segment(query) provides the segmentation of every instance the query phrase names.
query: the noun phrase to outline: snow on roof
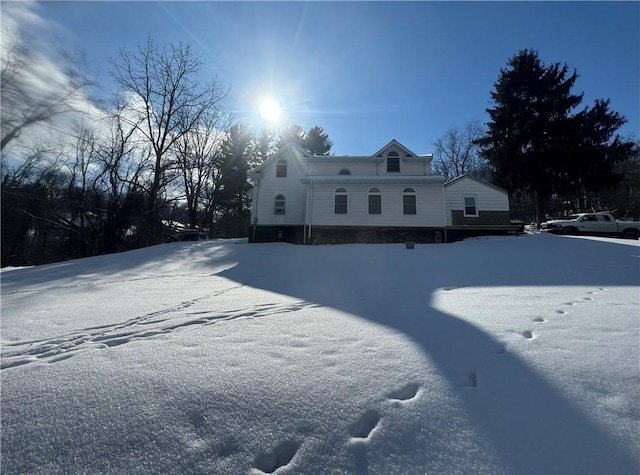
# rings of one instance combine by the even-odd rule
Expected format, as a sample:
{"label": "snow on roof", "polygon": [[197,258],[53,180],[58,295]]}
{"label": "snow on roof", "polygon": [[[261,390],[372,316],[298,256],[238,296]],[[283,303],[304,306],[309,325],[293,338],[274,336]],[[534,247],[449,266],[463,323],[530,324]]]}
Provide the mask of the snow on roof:
{"label": "snow on roof", "polygon": [[471,175],[467,174],[462,175],[448,181],[444,185],[446,188],[457,183],[465,179],[469,179],[484,185],[492,188],[503,193],[508,194],[506,190],[493,184],[477,178]]}

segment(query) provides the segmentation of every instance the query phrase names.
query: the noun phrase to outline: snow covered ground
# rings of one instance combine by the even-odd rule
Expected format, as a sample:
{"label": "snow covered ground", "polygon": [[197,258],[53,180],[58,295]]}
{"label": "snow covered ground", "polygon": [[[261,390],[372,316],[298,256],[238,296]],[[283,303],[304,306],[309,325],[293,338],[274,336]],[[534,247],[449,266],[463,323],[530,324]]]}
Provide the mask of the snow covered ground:
{"label": "snow covered ground", "polygon": [[638,241],[527,235],[474,239],[454,244],[417,245],[412,251],[399,244],[373,245],[305,246],[278,243],[250,245],[241,240],[167,244],[126,253],[2,272],[1,473],[305,474],[640,473],[640,249]]}

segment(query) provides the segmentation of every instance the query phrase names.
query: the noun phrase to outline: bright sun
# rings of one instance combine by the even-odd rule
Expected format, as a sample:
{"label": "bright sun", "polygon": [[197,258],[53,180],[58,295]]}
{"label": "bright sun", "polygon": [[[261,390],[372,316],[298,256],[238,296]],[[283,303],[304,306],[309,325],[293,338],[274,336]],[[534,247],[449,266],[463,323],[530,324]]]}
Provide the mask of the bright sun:
{"label": "bright sun", "polygon": [[261,102],[259,109],[260,113],[264,119],[271,122],[275,122],[279,119],[281,112],[281,107],[278,102],[271,98],[266,98]]}

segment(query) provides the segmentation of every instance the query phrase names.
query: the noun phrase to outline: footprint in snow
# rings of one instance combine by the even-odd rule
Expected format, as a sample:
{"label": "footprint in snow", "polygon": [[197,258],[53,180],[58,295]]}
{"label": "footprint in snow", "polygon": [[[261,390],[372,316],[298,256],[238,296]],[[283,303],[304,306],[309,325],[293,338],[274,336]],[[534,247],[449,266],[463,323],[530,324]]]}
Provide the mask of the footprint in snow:
{"label": "footprint in snow", "polygon": [[471,370],[467,375],[467,381],[466,386],[475,388],[478,386],[477,379],[477,374],[475,370]]}
{"label": "footprint in snow", "polygon": [[367,439],[379,422],[380,418],[378,411],[371,409],[361,415],[360,418],[349,427],[349,435],[354,438],[363,439]]}
{"label": "footprint in snow", "polygon": [[528,330],[527,330],[522,333],[522,336],[528,339],[532,339],[533,338],[533,334],[532,331]]}
{"label": "footprint in snow", "polygon": [[569,313],[563,310],[556,310],[556,313],[561,315],[565,315]]}
{"label": "footprint in snow", "polygon": [[257,456],[254,462],[255,467],[265,473],[274,473],[279,468],[288,465],[294,457],[300,447],[298,442],[291,440],[286,440],[278,445],[270,452],[261,454]]}
{"label": "footprint in snow", "polygon": [[541,317],[538,317],[534,319],[533,322],[537,323],[541,323],[545,322],[545,319]]}
{"label": "footprint in snow", "polygon": [[406,401],[414,398],[417,394],[419,387],[419,385],[415,383],[411,383],[399,389],[388,394],[388,398],[393,400]]}

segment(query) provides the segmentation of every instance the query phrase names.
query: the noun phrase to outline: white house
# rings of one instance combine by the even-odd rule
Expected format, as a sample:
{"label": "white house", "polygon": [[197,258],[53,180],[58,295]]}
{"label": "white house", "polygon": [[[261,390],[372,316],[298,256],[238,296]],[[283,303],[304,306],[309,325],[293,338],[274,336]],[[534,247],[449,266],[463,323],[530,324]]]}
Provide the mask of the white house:
{"label": "white house", "polygon": [[432,155],[416,155],[397,141],[393,140],[371,156],[313,156],[294,143],[290,143],[248,174],[254,185],[251,191],[252,206],[249,242],[287,241],[297,243],[384,242],[446,242],[473,235],[515,231],[516,227],[511,225],[507,192],[501,189],[466,175],[446,183],[443,176],[431,174]]}

